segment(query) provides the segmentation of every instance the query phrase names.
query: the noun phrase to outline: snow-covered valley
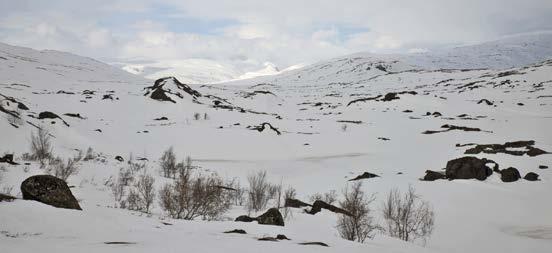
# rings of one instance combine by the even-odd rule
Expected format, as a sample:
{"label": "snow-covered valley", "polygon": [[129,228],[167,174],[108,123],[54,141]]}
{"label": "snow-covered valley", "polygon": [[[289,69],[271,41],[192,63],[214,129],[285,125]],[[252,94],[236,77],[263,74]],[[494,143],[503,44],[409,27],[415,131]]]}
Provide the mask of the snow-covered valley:
{"label": "snow-covered valley", "polygon": [[[157,252],[219,252],[322,252],[549,252],[552,247],[552,202],[547,200],[552,190],[552,154],[552,93],[552,56],[540,46],[552,41],[546,33],[534,48],[543,54],[529,54],[530,49],[506,53],[487,64],[469,52],[465,58],[482,64],[467,68],[443,62],[447,55],[415,56],[357,54],[333,59],[279,74],[217,84],[187,84],[174,78],[149,80],[92,59],[55,51],[41,51],[0,44],[0,154],[14,154],[17,165],[2,162],[0,189],[11,189],[8,193],[19,199],[0,203],[0,252]],[[306,201],[314,194],[336,191],[339,198],[351,179],[367,171],[380,176],[363,180],[362,189],[376,198],[371,207],[374,218],[383,225],[381,210],[387,193],[395,188],[405,191],[411,186],[432,206],[435,214],[434,231],[426,241],[405,242],[380,232],[364,243],[352,242],[341,238],[336,229],[338,214],[325,210],[313,216],[293,207],[284,227],[233,221],[236,217],[248,213],[243,205],[234,205],[217,221],[170,219],[155,200],[151,214],[117,208],[110,185],[130,158],[143,158],[144,169],[155,178],[156,191],[172,179],[161,176],[159,159],[170,146],[180,161],[190,156],[200,173],[215,173],[226,180],[234,179],[246,187],[248,175],[265,170],[270,182],[295,187],[298,199]],[[83,210],[67,210],[24,199],[19,186],[27,177],[47,173],[36,161],[25,160],[31,136],[39,128],[46,128],[52,134],[53,152],[64,159],[93,148],[95,159],[79,161],[79,171],[66,180]],[[523,177],[514,182],[504,182],[496,171],[483,180],[466,179],[423,181],[427,170],[442,171],[448,161],[465,156],[491,159],[502,169],[515,167]],[[483,146],[477,153],[465,153],[479,144],[502,144],[516,141],[535,141],[531,144],[501,150]],[[256,239],[283,233],[292,240],[260,241]],[[539,181],[530,181],[522,178],[529,172],[538,173]],[[244,229],[248,234],[224,234],[231,229]],[[299,244],[305,242],[325,242],[329,247]],[[497,52],[481,46],[476,48],[493,55]]]}

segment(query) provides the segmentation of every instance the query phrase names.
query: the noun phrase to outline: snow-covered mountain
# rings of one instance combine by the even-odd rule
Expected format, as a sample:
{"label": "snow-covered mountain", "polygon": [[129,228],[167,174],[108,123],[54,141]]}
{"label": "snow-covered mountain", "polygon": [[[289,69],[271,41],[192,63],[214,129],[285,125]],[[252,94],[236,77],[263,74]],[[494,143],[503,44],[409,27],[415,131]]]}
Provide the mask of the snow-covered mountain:
{"label": "snow-covered mountain", "polygon": [[[430,67],[396,56],[357,55],[341,57],[275,75],[213,85],[188,83],[177,78],[150,80],[91,59],[56,51],[41,51],[0,44],[0,154],[14,154],[17,165],[0,163],[1,189],[21,199],[20,183],[31,175],[48,173],[48,166],[43,168],[37,162],[25,160],[31,134],[41,127],[51,132],[55,155],[66,159],[92,147],[95,159],[78,161],[79,172],[66,180],[83,210],[66,210],[23,199],[0,203],[0,246],[10,252],[27,252],[39,249],[44,252],[131,252],[176,251],[213,252],[223,250],[231,252],[512,252],[548,252],[552,246],[551,201],[546,201],[552,189],[551,169],[550,154],[537,151],[552,151],[552,63],[549,59],[511,68],[466,70],[433,61]],[[174,179],[161,177],[159,159],[171,145],[180,161],[189,155],[200,174],[216,173],[225,179],[238,181],[247,188],[247,176],[264,169],[270,182],[296,188],[298,199],[309,201],[311,195],[335,191],[341,201],[343,191],[354,177],[369,172],[380,176],[363,180],[363,190],[377,199],[370,207],[375,220],[385,227],[381,206],[389,191],[395,188],[404,191],[413,186],[420,197],[432,205],[435,215],[435,229],[427,241],[404,242],[381,232],[362,244],[341,239],[335,227],[339,215],[328,210],[312,215],[293,207],[284,227],[232,221],[248,211],[237,203],[218,221],[187,221],[168,218],[156,199],[151,214],[115,208],[110,186],[131,156],[144,161],[139,173],[154,175],[156,191]],[[502,170],[513,166],[523,176],[531,172],[538,173],[540,181],[503,182],[502,173],[494,172],[485,179],[421,181],[427,170],[442,171],[449,161],[467,155],[494,160]],[[283,233],[292,240],[260,241],[256,239]],[[475,146],[479,144],[501,144],[514,141],[527,141],[525,145],[507,148],[502,145]],[[222,232],[242,228],[248,234],[227,234]],[[299,244],[305,242],[325,242],[329,247]],[[527,60],[536,55],[522,54]],[[480,153],[465,153],[473,148]]]}

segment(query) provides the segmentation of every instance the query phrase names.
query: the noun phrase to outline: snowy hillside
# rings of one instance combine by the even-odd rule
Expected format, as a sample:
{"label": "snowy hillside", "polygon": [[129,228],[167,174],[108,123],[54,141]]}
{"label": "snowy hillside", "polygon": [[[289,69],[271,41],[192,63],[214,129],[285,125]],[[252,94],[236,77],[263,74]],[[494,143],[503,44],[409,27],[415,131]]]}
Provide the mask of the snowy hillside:
{"label": "snowy hillside", "polygon": [[[71,252],[180,252],[184,250],[195,252],[370,252],[549,252],[552,247],[552,202],[546,200],[552,191],[551,156],[552,144],[552,57],[525,64],[538,55],[528,53],[507,56],[517,67],[485,70],[456,70],[439,59],[432,68],[394,56],[357,55],[342,57],[272,76],[208,85],[190,84],[177,78],[148,80],[91,59],[54,51],[40,51],[0,44],[0,155],[15,154],[14,164],[0,162],[0,189],[18,199],[0,204],[0,246],[8,252]],[[352,179],[366,172],[379,176],[361,180],[363,190],[377,199],[370,206],[375,221],[385,227],[382,207],[389,191],[395,188],[405,192],[411,185],[420,197],[431,205],[435,214],[434,231],[426,241],[405,242],[380,231],[363,244],[342,239],[335,227],[340,214],[325,210],[312,216],[299,208],[292,208],[284,227],[232,221],[239,215],[258,215],[265,211],[248,213],[243,203],[236,203],[217,221],[171,219],[155,199],[150,214],[118,208],[111,187],[131,159],[142,166],[136,176],[146,173],[154,176],[156,192],[175,179],[162,176],[159,161],[164,151],[172,146],[179,162],[190,156],[198,174],[209,175],[215,173],[226,180],[239,181],[242,187],[248,187],[247,176],[265,170],[270,182],[296,188],[296,199],[310,202],[311,196],[335,191],[339,200]],[[21,182],[33,175],[46,174],[49,167],[27,159],[31,136],[40,127],[51,132],[54,154],[65,159],[92,148],[93,158],[78,160],[79,172],[68,177],[67,182],[82,211],[57,208],[34,201],[22,199]],[[449,161],[464,156],[492,159],[500,167],[483,180],[465,179],[422,181],[428,169],[441,174]],[[538,173],[539,181],[519,180],[506,183],[500,170],[515,167],[523,177],[530,172]],[[284,234],[291,240],[259,241],[259,239]],[[246,234],[223,233],[234,229],[244,229]],[[301,244],[321,241],[330,247]],[[513,146],[484,144],[502,144],[524,140]],[[480,55],[494,53],[482,46]],[[543,49],[542,58],[549,52]]]}

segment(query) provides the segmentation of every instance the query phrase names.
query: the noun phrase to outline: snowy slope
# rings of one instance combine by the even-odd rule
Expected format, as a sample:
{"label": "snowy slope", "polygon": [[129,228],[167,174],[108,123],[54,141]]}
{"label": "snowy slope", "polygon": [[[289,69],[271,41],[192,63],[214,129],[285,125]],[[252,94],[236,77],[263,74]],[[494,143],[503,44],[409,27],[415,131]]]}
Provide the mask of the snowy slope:
{"label": "snowy slope", "polygon": [[[520,140],[535,140],[535,146],[552,151],[552,61],[547,61],[510,69],[469,71],[424,69],[391,56],[385,58],[366,56],[342,57],[269,77],[261,77],[216,85],[180,85],[169,78],[162,88],[183,93],[172,97],[174,102],[153,100],[149,92],[153,82],[90,59],[59,52],[43,51],[0,45],[0,94],[25,104],[30,110],[22,112],[25,123],[16,128],[10,123],[8,114],[0,112],[0,153],[15,153],[17,162],[23,163],[20,156],[28,150],[28,139],[35,126],[44,126],[53,133],[56,155],[68,157],[91,146],[106,160],[82,162],[80,172],[67,181],[83,208],[81,212],[58,209],[30,201],[19,200],[9,203],[0,202],[0,244],[10,252],[44,251],[121,252],[181,251],[216,252],[223,250],[230,252],[313,252],[548,252],[552,245],[552,202],[545,200],[552,190],[552,171],[538,169],[539,165],[550,165],[550,153],[534,157],[499,154],[475,155],[495,160],[502,168],[517,167],[523,176],[529,172],[538,172],[542,181],[503,183],[495,172],[487,181],[463,180],[426,182],[418,180],[427,169],[439,170],[450,160],[464,155],[465,147],[456,147],[460,143],[501,143]],[[116,155],[146,157],[148,171],[157,177],[157,188],[170,179],[160,177],[158,159],[169,146],[173,146],[180,160],[189,154],[204,173],[215,172],[226,178],[237,178],[245,186],[248,173],[266,169],[271,181],[295,186],[299,199],[308,199],[309,195],[335,190],[339,192],[348,185],[347,180],[368,170],[382,177],[364,180],[364,191],[376,194],[377,200],[372,207],[377,220],[381,221],[381,202],[389,190],[395,187],[405,189],[412,185],[422,197],[433,205],[436,215],[435,231],[423,248],[420,242],[408,243],[380,234],[363,244],[350,242],[340,238],[335,230],[336,214],[325,211],[312,217],[297,210],[284,228],[228,221],[246,212],[242,206],[235,206],[226,216],[226,221],[211,222],[170,220],[156,206],[151,216],[115,208],[106,183],[125,165],[113,159]],[[14,186],[12,194],[20,196],[19,184],[30,175],[46,173],[36,163],[14,166],[5,164],[1,186]],[[445,124],[474,127],[486,130],[477,132],[452,131],[428,135],[421,132],[438,129]],[[398,100],[350,102],[400,91],[415,91],[417,95],[399,94]],[[255,238],[283,233],[293,240],[283,242],[260,242]],[[280,136],[269,130],[261,133],[250,128],[267,121],[282,131]],[[68,126],[58,120],[40,120],[35,117],[42,111],[51,111],[61,116]],[[297,245],[306,241],[324,241],[330,248]],[[221,232],[242,227],[248,235],[229,235]],[[107,245],[108,241],[124,241],[136,243],[129,245]],[[476,103],[484,98],[494,102],[495,107]],[[208,115],[207,119],[194,120],[195,113]],[[68,117],[64,113],[79,113],[83,119]],[[202,96],[183,94],[189,88]],[[437,110],[442,116],[424,116]],[[166,121],[154,120],[166,116]]]}

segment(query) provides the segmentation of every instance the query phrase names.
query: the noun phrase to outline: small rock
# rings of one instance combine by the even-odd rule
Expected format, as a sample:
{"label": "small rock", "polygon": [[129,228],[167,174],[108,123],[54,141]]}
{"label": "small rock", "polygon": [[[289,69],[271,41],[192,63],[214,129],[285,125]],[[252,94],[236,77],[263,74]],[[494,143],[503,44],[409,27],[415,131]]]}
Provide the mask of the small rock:
{"label": "small rock", "polygon": [[544,165],[539,165],[539,169],[548,169],[548,166]]}
{"label": "small rock", "polygon": [[256,218],[259,224],[270,225],[284,226],[284,220],[281,214],[277,208],[271,208],[264,213]]}
{"label": "small rock", "polygon": [[232,230],[223,232],[226,233],[232,233],[243,234],[247,234],[245,230],[241,229],[236,229]]}
{"label": "small rock", "polygon": [[426,170],[426,174],[423,178],[422,180],[425,181],[434,181],[440,179],[445,179],[446,177],[444,173],[440,172],[433,171],[429,170]]}
{"label": "small rock", "polygon": [[524,179],[528,181],[538,181],[539,179],[539,175],[533,172],[530,172],[525,175]]}
{"label": "small rock", "polygon": [[242,216],[238,216],[235,220],[237,222],[251,222],[257,220],[254,218],[250,217],[246,215],[240,215]]}
{"label": "small rock", "polygon": [[278,234],[276,237],[276,239],[281,240],[290,240],[290,239],[286,237],[286,236],[282,234]]}
{"label": "small rock", "polygon": [[115,160],[116,160],[120,162],[124,162],[124,158],[120,157],[122,156],[117,155],[115,158]]}
{"label": "small rock", "polygon": [[521,178],[521,176],[519,172],[516,168],[510,167],[506,169],[505,169],[500,172],[501,174],[501,180],[504,182],[512,182],[516,181]]}
{"label": "small rock", "polygon": [[353,181],[363,179],[367,179],[372,178],[379,177],[378,175],[367,172],[364,172],[364,173],[354,178],[349,180],[349,181]]}

